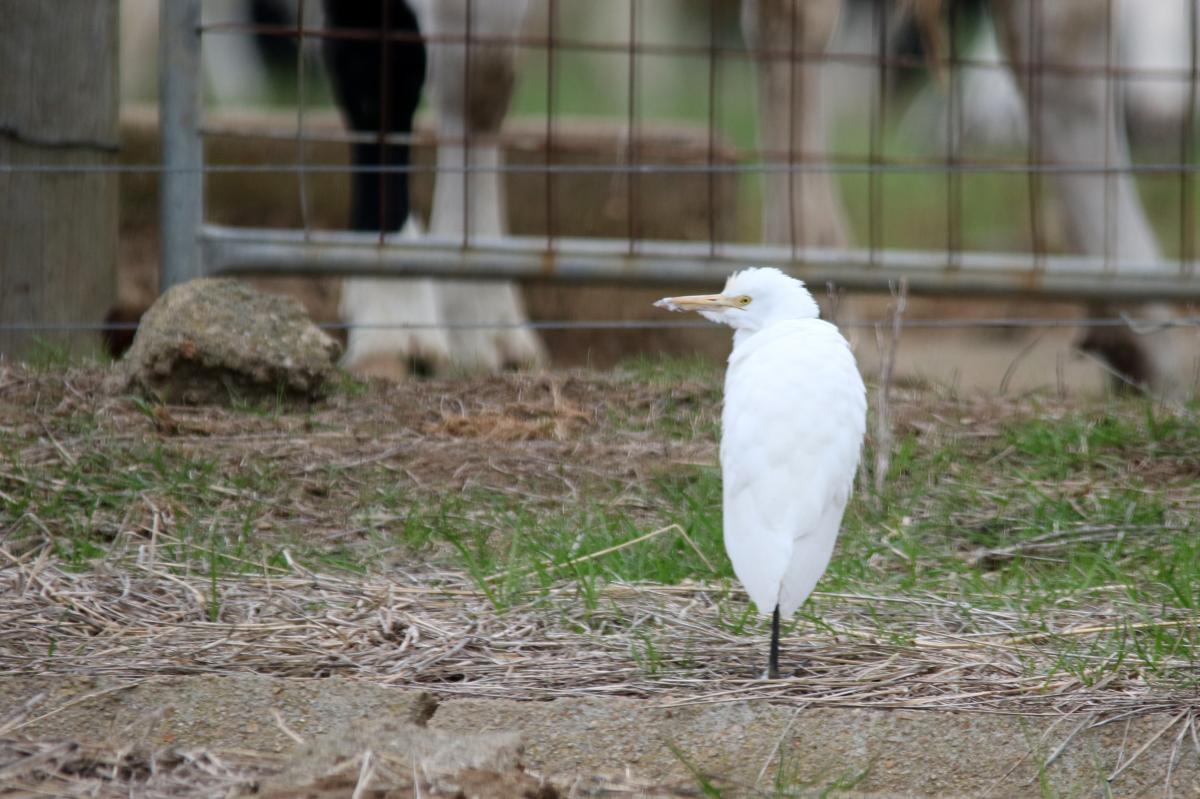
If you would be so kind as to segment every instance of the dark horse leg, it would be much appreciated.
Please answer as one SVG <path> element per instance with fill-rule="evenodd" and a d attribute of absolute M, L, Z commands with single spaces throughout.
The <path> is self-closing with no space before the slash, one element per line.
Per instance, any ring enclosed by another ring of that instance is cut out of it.
<path fill-rule="evenodd" d="M 360 133 L 410 134 L 426 75 L 426 47 L 418 37 L 419 25 L 411 8 L 402 0 L 324 0 L 327 28 L 358 32 L 356 38 L 327 37 L 324 41 L 324 55 L 335 98 L 351 130 Z M 406 167 L 410 162 L 410 147 L 406 144 L 381 145 L 378 141 L 353 144 L 353 164 L 356 169 L 352 179 L 351 229 L 394 232 L 402 228 L 409 214 L 408 174 L 404 172 L 372 171 L 373 166 Z M 412 39 L 394 40 L 386 37 L 395 34 L 412 34 Z M 365 33 L 373 34 L 368 38 L 359 38 Z"/>

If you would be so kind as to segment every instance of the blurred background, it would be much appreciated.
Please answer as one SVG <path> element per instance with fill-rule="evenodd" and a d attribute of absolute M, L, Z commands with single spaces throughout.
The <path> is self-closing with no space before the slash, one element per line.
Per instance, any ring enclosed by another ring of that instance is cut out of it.
<path fill-rule="evenodd" d="M 505 175 L 509 229 L 514 235 L 680 241 L 756 243 L 763 239 L 764 163 L 774 157 L 760 144 L 755 55 L 746 43 L 736 0 L 557 0 L 531 4 L 516 41 L 516 82 L 501 139 L 508 163 L 521 170 Z M 1010 253 L 1039 268 L 1038 258 L 1077 250 L 1064 232 L 1061 203 L 1044 173 L 1026 169 L 1042 157 L 1028 133 L 1027 109 L 987 4 L 974 1 L 943 4 L 933 33 L 892 3 L 849 0 L 840 7 L 832 38 L 822 54 L 801 54 L 819 68 L 827 115 L 827 154 L 844 216 L 847 246 L 871 253 L 896 250 L 937 252 L 952 265 L 959 252 Z M 322 7 L 311 0 L 206 0 L 202 5 L 203 161 L 205 222 L 237 227 L 336 230 L 347 228 L 352 176 L 330 168 L 349 163 L 350 148 L 321 53 Z M 88 6 L 93 28 L 73 20 L 90 49 L 76 69 L 106 76 L 92 101 L 119 102 L 119 115 L 106 120 L 98 162 L 120 170 L 102 175 L 55 176 L 55 163 L 74 163 L 59 144 L 9 141 L 7 162 L 37 164 L 44 172 L 0 174 L 15 227 L 22 187 L 50 179 L 103 187 L 103 227 L 120 220 L 115 243 L 80 232 L 86 249 L 115 247 L 113 274 L 87 281 L 85 307 L 43 322 L 133 322 L 158 294 L 160 265 L 159 3 L 154 0 L 124 0 Z M 1146 8 L 1118 0 L 1090 4 L 1090 14 L 1106 16 L 1110 42 L 1103 63 L 1075 64 L 1080 87 L 1102 80 L 1130 147 L 1133 182 L 1162 255 L 1190 274 L 1197 206 L 1194 173 L 1194 8 L 1190 0 L 1165 0 Z M 991 324 L 995 320 L 1118 317 L 1069 296 L 1035 288 L 990 296 L 913 296 L 904 321 L 962 322 L 953 334 L 910 326 L 899 353 L 898 375 L 976 387 L 1099 391 L 1109 383 L 1111 362 L 1077 352 L 1086 332 L 1077 328 Z M 724 332 L 704 329 L 559 330 L 542 332 L 552 364 L 607 366 L 637 353 L 663 352 L 721 358 L 729 345 Z M 659 320 L 649 301 L 665 292 L 657 286 L 583 285 L 541 281 L 522 285 L 524 302 L 533 321 Z M 891 301 L 883 278 L 875 289 L 842 290 L 839 314 L 868 374 L 877 368 L 879 350 L 873 328 L 852 325 L 884 318 Z M 415 217 L 429 221 L 439 129 L 427 86 L 417 113 L 410 189 Z M 257 284 L 296 294 L 320 323 L 339 324 L 340 280 L 279 277 Z M 39 47 L 53 47 L 56 25 L 9 1 L 5 14 L 42 30 Z M 5 70 L 8 97 L 32 89 L 15 70 Z M 545 173 L 537 168 L 551 163 L 597 167 L 589 171 Z M 4 335 L 9 353 L 29 344 L 31 332 Z M 1189 294 L 1170 290 L 1180 316 L 1190 315 Z M 15 300 L 5 307 L 5 322 L 24 321 Z M 9 245 L 5 273 L 24 256 Z M 677 171 L 636 170 L 637 165 L 676 167 Z M 300 163 L 325 167 L 298 176 Z M 812 291 L 826 301 L 827 286 L 815 284 Z"/>

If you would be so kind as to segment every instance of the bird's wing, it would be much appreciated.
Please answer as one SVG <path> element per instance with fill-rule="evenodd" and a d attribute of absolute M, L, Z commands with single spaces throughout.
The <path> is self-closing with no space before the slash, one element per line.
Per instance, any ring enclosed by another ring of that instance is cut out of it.
<path fill-rule="evenodd" d="M 727 374 L 721 452 L 724 487 L 724 540 L 735 571 L 761 613 L 770 613 L 778 603 L 783 614 L 790 615 L 809 595 L 828 563 L 857 467 L 865 425 L 866 393 L 848 345 L 832 325 L 816 320 L 805 320 L 762 331 L 736 345 Z"/>

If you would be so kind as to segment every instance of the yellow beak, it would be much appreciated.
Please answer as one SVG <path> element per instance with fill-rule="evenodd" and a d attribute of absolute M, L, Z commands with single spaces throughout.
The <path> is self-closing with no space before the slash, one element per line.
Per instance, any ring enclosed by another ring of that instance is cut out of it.
<path fill-rule="evenodd" d="M 712 294 L 708 295 L 694 295 L 662 298 L 653 304 L 658 307 L 673 311 L 695 311 L 714 310 L 724 308 L 737 308 L 736 299 L 720 294 Z"/>

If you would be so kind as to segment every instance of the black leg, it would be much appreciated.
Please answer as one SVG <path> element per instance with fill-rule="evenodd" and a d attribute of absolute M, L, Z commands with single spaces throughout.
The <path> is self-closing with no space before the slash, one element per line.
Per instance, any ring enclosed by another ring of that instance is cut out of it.
<path fill-rule="evenodd" d="M 398 231 L 403 227 L 409 212 L 409 200 L 407 184 L 408 174 L 400 172 L 389 172 L 381 178 L 379 172 L 366 171 L 385 163 L 391 167 L 406 167 L 409 162 L 409 147 L 382 147 L 376 143 L 360 142 L 352 146 L 353 165 L 363 171 L 356 171 L 352 178 L 352 199 L 350 221 L 350 229 L 364 231 Z"/>
<path fill-rule="evenodd" d="M 778 604 L 774 610 L 772 621 L 772 630 L 770 648 L 768 671 L 767 675 L 769 679 L 777 679 L 779 676 L 779 649 L 780 627 L 780 614 Z"/>
<path fill-rule="evenodd" d="M 350 129 L 377 137 L 382 133 L 411 133 L 426 74 L 426 50 L 420 40 L 400 39 L 380 42 L 391 33 L 419 34 L 416 16 L 404 0 L 324 0 L 327 25 L 333 29 L 357 32 L 352 38 L 326 37 L 323 45 L 332 91 Z M 355 143 L 352 161 L 357 169 L 352 177 L 351 229 L 360 230 L 400 231 L 408 217 L 409 203 L 408 173 L 401 171 L 373 171 L 380 166 L 399 168 L 409 166 L 410 150 L 408 144 L 392 145 L 376 141 Z"/>

